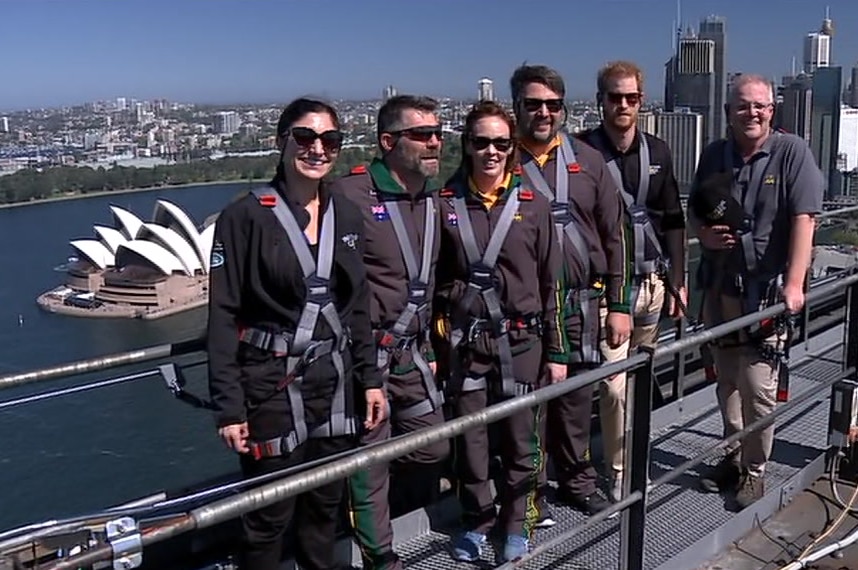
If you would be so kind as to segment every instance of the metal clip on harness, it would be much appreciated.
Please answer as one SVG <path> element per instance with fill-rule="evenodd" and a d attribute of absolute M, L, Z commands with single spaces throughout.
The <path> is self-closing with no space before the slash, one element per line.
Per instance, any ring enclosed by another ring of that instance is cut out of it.
<path fill-rule="evenodd" d="M 142 563 L 142 542 L 140 532 L 136 521 L 129 517 L 123 517 L 106 522 L 105 527 L 107 539 L 113 552 L 113 570 L 128 570 L 139 567 Z"/>

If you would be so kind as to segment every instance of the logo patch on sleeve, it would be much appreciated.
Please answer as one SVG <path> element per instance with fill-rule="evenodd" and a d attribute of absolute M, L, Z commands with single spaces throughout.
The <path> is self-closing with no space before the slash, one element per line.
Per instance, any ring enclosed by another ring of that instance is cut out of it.
<path fill-rule="evenodd" d="M 222 241 L 216 240 L 213 245 L 210 260 L 210 268 L 213 269 L 223 266 L 225 262 L 224 247 Z"/>
<path fill-rule="evenodd" d="M 342 236 L 341 239 L 350 249 L 356 249 L 356 245 L 359 238 L 358 234 L 354 233 L 350 233 Z"/>

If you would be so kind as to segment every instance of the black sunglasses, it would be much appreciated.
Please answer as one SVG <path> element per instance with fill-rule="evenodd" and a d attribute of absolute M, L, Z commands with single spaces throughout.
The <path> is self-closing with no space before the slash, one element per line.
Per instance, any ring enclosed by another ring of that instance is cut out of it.
<path fill-rule="evenodd" d="M 524 98 L 523 103 L 524 109 L 528 112 L 537 112 L 544 104 L 550 113 L 556 113 L 562 110 L 563 106 L 563 99 L 550 99 Z"/>
<path fill-rule="evenodd" d="M 498 152 L 507 152 L 512 146 L 512 140 L 509 138 L 492 138 L 481 136 L 472 136 L 468 139 L 475 150 L 480 151 L 486 149 L 492 144 Z"/>
<path fill-rule="evenodd" d="M 427 143 L 435 136 L 440 142 L 443 136 L 443 132 L 441 126 L 420 126 L 398 130 L 400 131 L 390 131 L 389 134 L 404 137 L 416 142 Z"/>
<path fill-rule="evenodd" d="M 641 93 L 625 93 L 609 92 L 605 94 L 607 99 L 611 104 L 620 105 L 624 100 L 627 101 L 630 106 L 634 106 L 640 103 L 642 97 Z"/>
<path fill-rule="evenodd" d="M 331 130 L 319 133 L 310 128 L 304 127 L 293 127 L 290 132 L 292 137 L 298 145 L 305 148 L 313 145 L 316 139 L 320 140 L 324 149 L 330 152 L 337 151 L 340 149 L 344 139 L 344 133 L 337 130 Z"/>

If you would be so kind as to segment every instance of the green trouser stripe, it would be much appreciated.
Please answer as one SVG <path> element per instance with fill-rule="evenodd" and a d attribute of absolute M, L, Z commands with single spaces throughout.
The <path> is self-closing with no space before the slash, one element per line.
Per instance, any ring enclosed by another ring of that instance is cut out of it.
<path fill-rule="evenodd" d="M 533 447 L 531 449 L 533 460 L 533 470 L 529 476 L 530 484 L 526 499 L 525 519 L 523 529 L 523 537 L 530 540 L 539 517 L 538 494 L 539 476 L 544 466 L 544 455 L 539 430 L 544 407 L 545 406 L 541 405 L 534 410 L 534 422 L 531 441 Z"/>
<path fill-rule="evenodd" d="M 349 479 L 350 501 L 350 521 L 357 538 L 358 546 L 364 558 L 370 558 L 383 554 L 374 523 L 373 510 L 368 491 L 370 480 L 370 473 L 368 469 L 354 473 Z"/>

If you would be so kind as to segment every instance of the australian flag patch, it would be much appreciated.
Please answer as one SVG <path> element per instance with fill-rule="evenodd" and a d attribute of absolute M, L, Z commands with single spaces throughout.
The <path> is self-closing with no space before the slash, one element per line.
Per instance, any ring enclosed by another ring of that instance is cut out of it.
<path fill-rule="evenodd" d="M 389 214 L 386 208 L 382 203 L 377 205 L 371 205 L 371 212 L 373 216 L 376 221 L 383 221 L 389 219 Z"/>
<path fill-rule="evenodd" d="M 448 225 L 453 226 L 457 226 L 458 224 L 458 218 L 456 213 L 454 212 L 451 212 L 447 213 L 447 221 Z"/>

